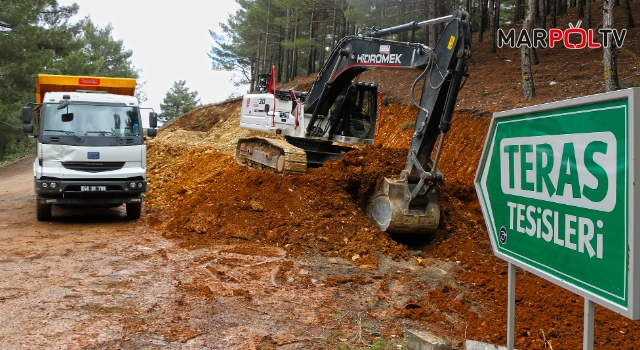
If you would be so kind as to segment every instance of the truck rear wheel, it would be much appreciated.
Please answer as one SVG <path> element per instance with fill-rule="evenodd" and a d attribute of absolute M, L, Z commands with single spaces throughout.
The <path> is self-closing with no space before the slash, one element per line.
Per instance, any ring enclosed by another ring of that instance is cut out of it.
<path fill-rule="evenodd" d="M 141 203 L 126 203 L 126 206 L 127 218 L 131 220 L 138 220 L 141 214 Z"/>
<path fill-rule="evenodd" d="M 36 199 L 36 212 L 37 220 L 40 221 L 45 221 L 50 220 L 52 216 L 51 211 L 52 205 L 50 204 L 46 204 L 42 203 L 39 199 Z"/>

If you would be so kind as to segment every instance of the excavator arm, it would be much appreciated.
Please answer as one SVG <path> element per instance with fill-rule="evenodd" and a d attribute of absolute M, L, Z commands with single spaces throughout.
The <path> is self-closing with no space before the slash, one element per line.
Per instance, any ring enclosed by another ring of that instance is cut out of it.
<path fill-rule="evenodd" d="M 373 222 L 385 231 L 395 233 L 426 233 L 435 231 L 438 227 L 440 214 L 438 202 L 439 196 L 438 185 L 444 181 L 444 175 L 437 169 L 445 135 L 450 129 L 453 112 L 462 80 L 466 75 L 466 62 L 471 53 L 471 42 L 470 25 L 467 14 L 463 12 L 456 12 L 432 50 L 432 59 L 423 70 L 423 87 L 414 129 L 405 167 L 398 178 L 384 178 L 378 185 L 373 193 L 368 213 Z M 437 141 L 435 157 L 431 158 Z"/>

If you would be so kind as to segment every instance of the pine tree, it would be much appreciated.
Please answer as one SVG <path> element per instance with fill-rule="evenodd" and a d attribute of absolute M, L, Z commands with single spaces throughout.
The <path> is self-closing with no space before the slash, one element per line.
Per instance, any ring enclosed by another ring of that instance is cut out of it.
<path fill-rule="evenodd" d="M 80 29 L 78 25 L 69 25 L 66 21 L 78 11 L 77 5 L 59 8 L 56 0 L 2 0 L 0 4 L 0 160 L 31 147 L 29 140 L 22 131 L 22 124 L 20 120 L 20 110 L 28 101 L 34 101 L 35 77 L 54 61 L 64 56 L 76 46 L 73 39 Z"/>
<path fill-rule="evenodd" d="M 75 38 L 75 48 L 69 54 L 54 62 L 51 66 L 47 68 L 51 74 L 74 75 L 102 76 L 107 77 L 134 78 L 138 77 L 138 70 L 134 68 L 130 60 L 133 53 L 131 50 L 126 50 L 122 40 L 115 40 L 112 36 L 113 26 L 110 24 L 102 28 L 95 25 L 89 18 L 80 22 L 81 30 Z"/>
<path fill-rule="evenodd" d="M 531 101 L 535 96 L 535 89 L 533 76 L 531 68 L 532 62 L 532 49 L 524 45 L 521 48 L 521 60 L 522 82 L 525 101 Z M 536 0 L 529 0 L 529 4 L 527 14 L 523 24 L 523 30 L 531 32 L 533 28 L 533 21 L 536 4 Z"/>
<path fill-rule="evenodd" d="M 52 74 L 91 75 L 122 77 L 137 77 L 138 72 L 130 62 L 132 52 L 125 49 L 122 41 L 117 41 L 112 38 L 110 26 L 98 28 L 87 18 L 75 23 L 69 23 L 70 18 L 78 12 L 78 5 L 59 6 L 56 0 L 1 0 L 0 5 L 0 160 L 25 149 L 32 149 L 30 142 L 23 132 L 20 117 L 20 108 L 35 99 L 35 78 L 39 73 Z"/>
<path fill-rule="evenodd" d="M 160 105 L 161 113 L 157 118 L 164 123 L 181 116 L 190 111 L 200 106 L 200 99 L 197 98 L 198 92 L 194 90 L 190 92 L 185 80 L 180 80 L 175 82 L 166 94 L 166 96 Z"/>

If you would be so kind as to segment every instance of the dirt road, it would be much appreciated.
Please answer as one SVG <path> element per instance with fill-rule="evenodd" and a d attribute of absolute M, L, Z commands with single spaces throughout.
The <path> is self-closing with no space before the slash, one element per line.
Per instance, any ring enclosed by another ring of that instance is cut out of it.
<path fill-rule="evenodd" d="M 109 349 L 113 348 L 214 349 L 319 349 L 341 345 L 363 347 L 378 342 L 394 348 L 402 347 L 403 330 L 417 323 L 398 317 L 406 305 L 420 297 L 432 286 L 455 283 L 452 272 L 456 264 L 434 262 L 430 267 L 416 266 L 413 260 L 399 263 L 383 257 L 376 270 L 362 271 L 345 259 L 307 255 L 293 259 L 281 248 L 253 243 L 213 246 L 200 249 L 183 249 L 147 225 L 154 213 L 144 213 L 139 221 L 127 221 L 124 208 L 71 211 L 54 207 L 52 222 L 35 221 L 31 160 L 26 159 L 0 170 L 0 349 Z"/>
<path fill-rule="evenodd" d="M 175 294 L 178 272 L 182 269 L 180 261 L 168 257 L 174 254 L 173 244 L 150 231 L 140 222 L 126 221 L 124 207 L 115 209 L 71 211 L 54 207 L 53 212 L 55 219 L 50 222 L 36 222 L 30 160 L 24 160 L 0 170 L 0 299 L 0 348 L 63 348 L 106 347 L 129 341 L 139 345 L 167 345 L 167 340 L 151 335 L 135 336 L 127 326 L 129 319 L 152 317 L 161 320 Z"/>

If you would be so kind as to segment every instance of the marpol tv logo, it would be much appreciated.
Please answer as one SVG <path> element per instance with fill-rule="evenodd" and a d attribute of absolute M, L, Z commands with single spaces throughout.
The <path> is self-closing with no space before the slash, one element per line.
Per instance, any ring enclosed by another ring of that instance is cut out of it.
<path fill-rule="evenodd" d="M 557 45 L 563 45 L 568 49 L 583 49 L 587 47 L 593 49 L 604 47 L 607 48 L 613 45 L 619 48 L 623 45 L 627 32 L 626 28 L 621 30 L 620 32 L 616 29 L 598 29 L 597 32 L 593 29 L 586 29 L 580 28 L 582 22 L 579 20 L 575 28 L 571 22 L 568 29 L 563 30 L 556 28 L 552 28 L 548 30 L 536 28 L 530 32 L 523 28 L 517 36 L 514 28 L 505 33 L 501 27 L 497 33 L 497 46 L 501 48 L 506 45 L 512 48 L 530 47 L 539 48 L 553 48 Z M 601 37 L 600 42 L 596 41 L 596 37 Z"/>

